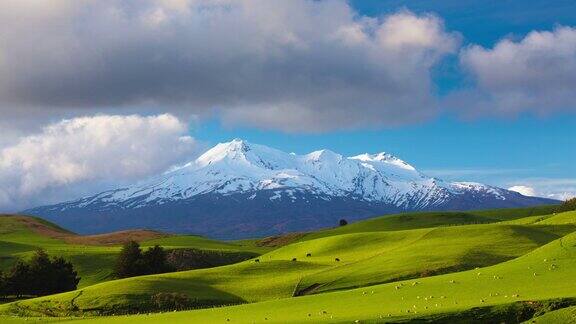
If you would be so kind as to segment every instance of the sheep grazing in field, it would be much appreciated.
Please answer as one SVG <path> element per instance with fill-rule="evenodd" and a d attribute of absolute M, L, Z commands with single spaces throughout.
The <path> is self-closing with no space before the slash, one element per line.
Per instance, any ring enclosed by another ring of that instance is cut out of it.
<path fill-rule="evenodd" d="M 307 253 L 306 256 L 306 257 L 310 257 L 313 255 L 311 253 Z"/>
<path fill-rule="evenodd" d="M 291 262 L 292 261 L 293 262 L 297 261 L 297 258 L 292 258 Z"/>

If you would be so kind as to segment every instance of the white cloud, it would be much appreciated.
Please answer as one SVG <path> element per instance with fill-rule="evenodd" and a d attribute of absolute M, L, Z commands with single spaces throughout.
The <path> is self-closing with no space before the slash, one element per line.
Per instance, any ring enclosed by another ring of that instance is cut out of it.
<path fill-rule="evenodd" d="M 0 34 L 0 111 L 5 117 L 24 114 L 28 117 L 48 111 L 55 114 L 82 109 L 86 112 L 108 109 L 128 109 L 144 105 L 177 113 L 218 114 L 228 123 L 291 131 L 315 131 L 366 126 L 400 125 L 424 120 L 436 114 L 437 108 L 430 72 L 442 58 L 458 49 L 459 37 L 446 31 L 441 19 L 432 15 L 418 15 L 405 11 L 378 18 L 362 16 L 344 0 L 328 1 L 296 0 L 286 1 L 264 0 L 109 0 L 62 0 L 33 2 L 8 0 L 0 2 L 0 19 L 6 32 Z"/>
<path fill-rule="evenodd" d="M 90 187 L 101 182 L 116 183 L 137 179 L 163 171 L 169 167 L 194 153 L 195 141 L 187 135 L 187 126 L 172 115 L 165 114 L 156 116 L 144 117 L 138 115 L 122 116 L 105 115 L 64 120 L 47 126 L 40 133 L 20 138 L 18 142 L 0 150 L 0 208 L 21 208 L 66 191 L 90 191 Z"/>
<path fill-rule="evenodd" d="M 568 178 L 529 178 L 527 179 L 519 180 L 515 181 L 509 189 L 525 195 L 536 196 L 560 200 L 565 200 L 576 196 L 576 179 Z"/>
<path fill-rule="evenodd" d="M 535 189 L 531 187 L 519 185 L 508 188 L 508 190 L 517 192 L 525 196 L 537 196 L 536 193 Z"/>
<path fill-rule="evenodd" d="M 565 200 L 572 197 L 576 197 L 576 179 L 572 178 L 566 178 L 530 177 L 537 171 L 543 173 L 551 173 L 551 171 L 542 166 L 536 169 L 530 168 L 482 168 L 478 167 L 474 168 L 429 169 L 421 171 L 428 175 L 436 177 L 449 181 L 473 181 L 488 184 L 518 192 L 524 195 L 531 196 L 549 198 L 559 200 Z"/>
<path fill-rule="evenodd" d="M 559 26 L 552 31 L 533 31 L 520 40 L 503 39 L 490 49 L 479 46 L 472 46 L 463 50 L 460 55 L 461 63 L 471 74 L 477 82 L 477 88 L 468 92 L 460 93 L 457 99 L 461 105 L 468 107 L 467 111 L 472 114 L 515 115 L 524 111 L 529 111 L 539 115 L 547 115 L 557 112 L 576 112 L 576 43 L 576 28 Z"/>

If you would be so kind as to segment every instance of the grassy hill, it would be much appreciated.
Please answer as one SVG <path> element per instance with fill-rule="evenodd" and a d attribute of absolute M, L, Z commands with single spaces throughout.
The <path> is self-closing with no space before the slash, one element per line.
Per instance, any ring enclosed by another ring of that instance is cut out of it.
<path fill-rule="evenodd" d="M 112 279 L 111 275 L 114 263 L 123 242 L 131 239 L 141 242 L 143 247 L 158 244 L 170 249 L 183 248 L 193 248 L 205 250 L 212 250 L 236 252 L 248 252 L 261 253 L 270 249 L 217 241 L 198 236 L 188 235 L 177 236 L 142 230 L 125 231 L 101 235 L 81 236 L 61 228 L 54 224 L 35 217 L 16 215 L 0 215 L 0 270 L 8 269 L 19 257 L 25 259 L 31 256 L 33 252 L 39 248 L 43 248 L 51 255 L 63 256 L 73 263 L 81 278 L 79 287 L 84 287 Z"/>
<path fill-rule="evenodd" d="M 417 318 L 434 321 L 455 321 L 482 318 L 489 322 L 504 319 L 514 322 L 536 313 L 555 308 L 549 305 L 570 305 L 576 297 L 576 289 L 565 283 L 576 274 L 576 233 L 576 212 L 556 213 L 549 207 L 457 213 L 418 213 L 377 218 L 319 232 L 293 235 L 286 239 L 265 240 L 265 242 L 284 242 L 275 246 L 261 246 L 262 240 L 249 240 L 238 242 L 219 242 L 195 236 L 164 236 L 142 241 L 142 246 L 160 244 L 168 248 L 198 247 L 226 251 L 247 251 L 264 253 L 256 259 L 219 267 L 109 281 L 83 286 L 77 291 L 16 302 L 0 306 L 0 313 L 25 316 L 86 316 L 155 311 L 152 296 L 161 292 L 185 294 L 190 300 L 189 307 L 208 307 L 219 305 L 224 307 L 146 316 L 96 317 L 89 321 L 148 322 L 214 322 L 230 320 L 234 322 L 294 322 L 404 321 Z M 4 236 L 33 235 L 20 228 L 18 234 L 10 230 L 0 236 L 0 244 L 6 244 L 14 256 L 31 252 L 21 240 L 4 240 Z M 44 246 L 63 246 L 70 251 L 81 247 L 56 238 L 35 238 Z M 117 253 L 118 246 L 81 246 L 91 254 L 100 249 L 109 253 Z M 83 267 L 97 266 L 99 260 L 92 265 L 85 261 Z M 561 302 L 549 300 L 564 298 Z"/>
<path fill-rule="evenodd" d="M 576 291 L 572 285 L 567 284 L 576 274 L 574 263 L 576 256 L 576 234 L 572 234 L 554 241 L 519 258 L 490 267 L 419 279 L 403 281 L 358 289 L 234 306 L 172 313 L 131 316 L 104 317 L 81 320 L 96 323 L 137 323 L 141 322 L 152 323 L 226 322 L 243 323 L 258 323 L 281 322 L 286 323 L 353 322 L 360 319 L 367 322 L 412 320 L 417 318 L 432 321 L 454 322 L 470 320 L 493 322 L 495 317 L 515 321 L 517 314 L 513 311 L 525 304 L 536 303 L 559 298 L 576 298 Z"/>
<path fill-rule="evenodd" d="M 576 306 L 571 306 L 573 307 L 568 307 L 552 311 L 544 314 L 535 318 L 528 322 L 533 323 L 567 323 L 565 324 L 572 323 L 576 323 Z"/>
<path fill-rule="evenodd" d="M 407 230 L 412 229 L 463 225 L 478 224 L 485 224 L 520 219 L 535 216 L 552 215 L 558 206 L 549 205 L 526 208 L 500 209 L 459 212 L 421 212 L 407 213 L 377 217 L 370 219 L 331 229 L 323 230 L 311 233 L 307 233 L 299 239 L 305 240 L 328 236 L 351 233 L 366 232 Z"/>

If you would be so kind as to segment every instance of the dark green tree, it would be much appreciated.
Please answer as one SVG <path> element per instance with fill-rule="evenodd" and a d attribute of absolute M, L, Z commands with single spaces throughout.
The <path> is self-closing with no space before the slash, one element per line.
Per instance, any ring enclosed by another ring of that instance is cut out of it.
<path fill-rule="evenodd" d="M 76 290 L 79 282 L 80 278 L 77 273 L 74 269 L 73 264 L 67 261 L 61 257 L 57 257 L 52 260 L 53 268 L 54 266 L 55 272 L 56 282 L 55 289 L 52 293 L 62 292 Z"/>
<path fill-rule="evenodd" d="M 8 296 L 13 296 L 20 297 L 26 295 L 33 295 L 32 288 L 32 274 L 30 270 L 30 266 L 22 260 L 18 260 L 4 275 L 5 295 Z"/>
<path fill-rule="evenodd" d="M 42 296 L 47 295 L 58 290 L 56 289 L 57 283 L 57 278 L 55 269 L 48 255 L 45 251 L 40 249 L 36 251 L 29 263 L 29 266 L 31 278 L 30 284 L 32 288 L 30 292 L 31 295 Z"/>
<path fill-rule="evenodd" d="M 44 250 L 38 250 L 34 255 L 30 261 L 29 264 L 31 279 L 31 295 L 41 296 L 74 290 L 75 290 L 80 279 L 74 269 L 72 264 L 61 257 L 51 258 L 48 255 Z"/>
<path fill-rule="evenodd" d="M 146 274 L 145 263 L 144 265 L 143 259 L 142 252 L 138 243 L 134 241 L 127 241 L 124 245 L 117 259 L 115 267 L 114 274 L 117 278 L 124 278 Z"/>
<path fill-rule="evenodd" d="M 27 296 L 41 296 L 75 290 L 80 279 L 74 269 L 72 264 L 60 257 L 51 259 L 44 250 L 37 250 L 28 263 L 21 260 L 17 261 L 10 269 L 1 276 L 0 285 L 0 295 L 5 296 L 14 296 L 18 297 Z"/>
<path fill-rule="evenodd" d="M 4 274 L 1 270 L 0 272 L 0 297 L 8 295 L 6 293 L 6 287 Z"/>
<path fill-rule="evenodd" d="M 175 270 L 170 266 L 167 261 L 167 252 L 163 248 L 158 245 L 153 246 L 155 247 L 148 248 L 143 254 L 143 258 L 146 269 L 147 274 L 155 274 L 168 272 Z"/>
<path fill-rule="evenodd" d="M 349 223 L 345 220 L 347 219 L 340 219 L 339 222 L 339 226 L 344 226 L 348 224 Z"/>
<path fill-rule="evenodd" d="M 568 199 L 562 203 L 558 209 L 559 212 L 573 211 L 576 210 L 576 197 L 570 199 Z"/>

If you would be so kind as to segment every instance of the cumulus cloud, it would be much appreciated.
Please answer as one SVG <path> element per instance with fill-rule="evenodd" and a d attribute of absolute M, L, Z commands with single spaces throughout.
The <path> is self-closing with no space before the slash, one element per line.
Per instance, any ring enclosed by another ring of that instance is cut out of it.
<path fill-rule="evenodd" d="M 537 196 L 536 193 L 535 189 L 531 187 L 520 185 L 509 187 L 508 190 L 517 192 L 525 196 Z"/>
<path fill-rule="evenodd" d="M 11 209 L 26 207 L 46 200 L 65 193 L 89 191 L 100 182 L 117 183 L 124 181 L 134 180 L 166 170 L 170 166 L 187 158 L 195 152 L 196 141 L 187 135 L 187 126 L 172 115 L 165 114 L 154 116 L 144 117 L 136 115 L 124 116 L 105 115 L 90 117 L 83 117 L 65 120 L 46 126 L 40 133 L 23 137 L 13 145 L 0 149 L 0 208 Z"/>
<path fill-rule="evenodd" d="M 227 122 L 288 131 L 317 131 L 365 126 L 399 125 L 423 120 L 435 115 L 437 108 L 430 74 L 435 65 L 458 47 L 459 37 L 445 30 L 442 20 L 434 15 L 418 15 L 405 11 L 378 18 L 362 16 L 345 1 L 204 0 L 117 0 L 105 1 L 47 0 L 33 1 L 4 0 L 0 2 L 0 19 L 6 32 L 0 34 L 0 111 L 4 116 L 24 114 L 28 117 L 48 111 L 54 114 L 70 111 L 91 111 L 112 108 L 129 109 L 142 106 L 169 110 L 174 113 L 217 114 Z"/>
<path fill-rule="evenodd" d="M 472 76 L 478 85 L 474 90 L 459 94 L 459 104 L 469 107 L 468 112 L 472 114 L 513 115 L 526 111 L 541 115 L 547 115 L 558 112 L 576 112 L 576 43 L 576 28 L 560 26 L 552 31 L 533 31 L 520 40 L 505 39 L 500 41 L 492 48 L 486 48 L 479 46 L 471 46 L 463 50 L 460 56 L 461 64 Z"/>
<path fill-rule="evenodd" d="M 528 196 L 535 196 L 549 198 L 559 200 L 565 200 L 576 196 L 576 179 L 568 178 L 532 178 L 517 181 L 514 185 L 509 188 L 509 190 L 515 191 Z"/>

